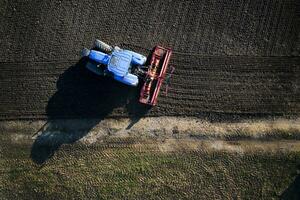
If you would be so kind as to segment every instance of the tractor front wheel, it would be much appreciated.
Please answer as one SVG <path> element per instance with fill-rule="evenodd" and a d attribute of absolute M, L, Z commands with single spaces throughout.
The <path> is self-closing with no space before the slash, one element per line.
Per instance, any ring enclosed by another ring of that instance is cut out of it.
<path fill-rule="evenodd" d="M 107 74 L 104 72 L 106 72 L 105 67 L 102 66 L 98 64 L 93 61 L 87 61 L 86 65 L 85 67 L 90 71 L 97 75 L 104 76 Z"/>

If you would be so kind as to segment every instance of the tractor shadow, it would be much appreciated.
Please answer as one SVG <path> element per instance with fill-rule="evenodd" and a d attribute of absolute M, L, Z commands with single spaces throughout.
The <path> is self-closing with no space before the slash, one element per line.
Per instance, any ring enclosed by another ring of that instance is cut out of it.
<path fill-rule="evenodd" d="M 283 200 L 299 200 L 300 198 L 300 175 L 297 175 L 295 179 L 294 180 L 285 191 L 281 194 L 280 199 Z M 299 169 L 300 171 L 300 166 Z"/>
<path fill-rule="evenodd" d="M 121 116 L 130 116 L 131 122 L 126 129 L 131 128 L 134 124 L 150 110 L 150 108 L 138 103 L 139 88 L 131 87 L 117 82 L 109 78 L 97 76 L 88 71 L 84 66 L 86 61 L 82 58 L 78 63 L 68 68 L 65 72 L 60 75 L 56 84 L 57 88 L 56 93 L 52 96 L 48 102 L 46 109 L 48 120 L 46 124 L 36 133 L 36 138 L 31 149 L 31 159 L 38 164 L 43 164 L 54 155 L 61 145 L 66 144 L 72 144 L 85 136 L 95 126 L 102 120 L 110 115 L 114 109 L 118 108 L 122 111 L 116 113 Z M 71 120 L 67 119 L 78 119 L 76 124 Z"/>

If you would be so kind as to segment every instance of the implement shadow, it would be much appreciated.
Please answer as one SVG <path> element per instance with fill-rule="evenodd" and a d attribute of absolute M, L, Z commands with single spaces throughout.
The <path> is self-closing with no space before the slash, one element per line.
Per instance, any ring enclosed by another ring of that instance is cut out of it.
<path fill-rule="evenodd" d="M 86 60 L 82 59 L 77 63 L 70 67 L 63 73 L 59 77 L 57 84 L 57 92 L 52 96 L 48 102 L 46 110 L 48 119 L 47 123 L 38 132 L 37 136 L 32 146 L 31 153 L 31 157 L 34 162 L 38 164 L 42 164 L 54 155 L 61 145 L 66 144 L 72 144 L 88 134 L 88 132 L 102 120 L 111 114 L 115 108 L 120 108 L 120 112 L 117 113 L 121 116 L 130 116 L 133 122 L 137 121 L 149 111 L 149 107 L 142 106 L 138 102 L 138 92 L 139 88 L 130 87 L 115 81 L 110 78 L 100 77 L 93 74 L 84 68 Z M 66 119 L 78 119 L 75 124 L 73 120 Z"/>

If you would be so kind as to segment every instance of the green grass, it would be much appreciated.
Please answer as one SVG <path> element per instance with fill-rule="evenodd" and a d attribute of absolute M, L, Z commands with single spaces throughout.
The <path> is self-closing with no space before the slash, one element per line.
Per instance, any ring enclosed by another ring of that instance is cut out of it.
<path fill-rule="evenodd" d="M 300 164 L 300 154 L 296 152 L 292 153 L 285 152 L 258 152 L 241 154 L 221 152 L 190 151 L 167 153 L 145 150 L 141 151 L 134 148 L 105 148 L 101 146 L 65 145 L 49 160 L 42 166 L 35 164 L 30 158 L 30 146 L 22 145 L 18 148 L 11 146 L 3 148 L 0 164 L 1 175 L 0 180 L 0 199 L 29 199 L 33 198 L 54 199 L 68 199 L 72 198 L 81 199 L 116 199 L 123 198 L 156 199 L 240 199 L 277 199 L 287 188 L 292 186 L 293 179 L 297 176 L 297 170 Z"/>

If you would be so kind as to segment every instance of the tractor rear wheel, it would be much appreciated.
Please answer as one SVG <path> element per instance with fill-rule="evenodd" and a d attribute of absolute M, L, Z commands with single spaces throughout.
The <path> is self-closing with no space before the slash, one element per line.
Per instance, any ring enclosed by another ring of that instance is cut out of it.
<path fill-rule="evenodd" d="M 98 39 L 96 39 L 94 43 L 94 48 L 98 49 L 98 50 L 103 52 L 106 53 L 111 53 L 113 49 L 114 48 L 109 45 Z"/>

